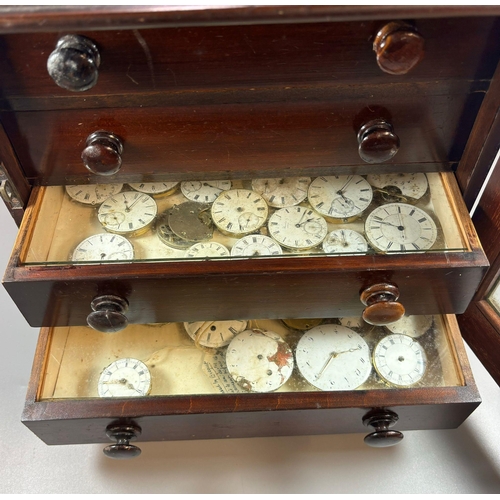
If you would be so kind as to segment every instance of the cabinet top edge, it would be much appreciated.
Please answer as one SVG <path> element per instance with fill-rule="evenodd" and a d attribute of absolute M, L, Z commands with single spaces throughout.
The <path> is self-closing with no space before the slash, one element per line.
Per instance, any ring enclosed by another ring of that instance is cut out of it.
<path fill-rule="evenodd" d="M 475 16 L 500 16 L 500 6 L 398 6 L 390 5 L 384 6 L 334 5 L 292 6 L 200 5 L 196 6 L 180 5 L 120 6 L 107 5 L 103 6 L 5 6 L 0 6 L 0 33 L 51 32 L 71 30 L 103 30 L 195 26 L 257 24 L 300 23 L 347 21 L 377 20 L 402 18 L 406 19 Z"/>

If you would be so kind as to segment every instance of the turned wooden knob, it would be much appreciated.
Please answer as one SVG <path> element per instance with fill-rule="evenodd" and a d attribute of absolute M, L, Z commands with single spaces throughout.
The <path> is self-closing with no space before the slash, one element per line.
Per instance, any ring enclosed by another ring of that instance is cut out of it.
<path fill-rule="evenodd" d="M 139 447 L 130 444 L 130 440 L 135 439 L 141 434 L 141 428 L 136 425 L 109 425 L 106 430 L 106 435 L 112 440 L 116 440 L 116 444 L 109 445 L 103 449 L 104 454 L 110 458 L 117 459 L 128 459 L 136 457 L 141 454 L 141 450 Z"/>
<path fill-rule="evenodd" d="M 424 55 L 424 39 L 413 26 L 407 23 L 398 21 L 386 24 L 376 35 L 373 45 L 373 50 L 375 51 L 378 65 L 384 72 L 395 75 L 402 75 L 407 73 L 421 61 Z"/>
<path fill-rule="evenodd" d="M 360 298 L 361 302 L 366 306 L 362 314 L 364 321 L 372 325 L 381 326 L 393 323 L 401 319 L 405 313 L 405 309 L 403 305 L 397 301 L 399 297 L 399 291 L 396 285 L 385 283 L 373 285 L 361 291 Z"/>
<path fill-rule="evenodd" d="M 386 447 L 393 446 L 400 443 L 405 436 L 399 431 L 388 429 L 391 427 L 397 422 L 399 418 L 397 414 L 389 410 L 381 409 L 374 409 L 363 417 L 363 424 L 366 426 L 372 426 L 376 430 L 364 437 L 364 442 L 371 447 Z"/>
<path fill-rule="evenodd" d="M 120 170 L 122 163 L 123 144 L 118 136 L 110 132 L 102 131 L 96 131 L 89 136 L 86 141 L 86 146 L 81 155 L 82 160 L 86 168 L 95 174 L 103 176 L 109 176 L 114 174 Z"/>
<path fill-rule="evenodd" d="M 128 310 L 128 303 L 126 299 L 113 295 L 102 295 L 93 299 L 91 303 L 92 312 L 87 316 L 87 324 L 95 330 L 105 333 L 112 333 L 120 331 L 127 327 L 128 320 L 124 313 Z"/>
<path fill-rule="evenodd" d="M 368 163 L 373 164 L 381 163 L 391 159 L 395 156 L 399 149 L 400 143 L 399 138 L 395 133 L 392 125 L 383 119 L 375 119 L 368 122 L 361 126 L 358 132 L 358 151 L 362 160 Z"/>
<path fill-rule="evenodd" d="M 47 69 L 49 74 L 56 84 L 64 89 L 76 92 L 85 91 L 93 87 L 97 82 L 98 74 L 98 70 L 100 63 L 100 55 L 97 46 L 88 38 L 78 35 L 66 35 L 59 39 L 55 49 L 50 55 L 47 61 Z"/>

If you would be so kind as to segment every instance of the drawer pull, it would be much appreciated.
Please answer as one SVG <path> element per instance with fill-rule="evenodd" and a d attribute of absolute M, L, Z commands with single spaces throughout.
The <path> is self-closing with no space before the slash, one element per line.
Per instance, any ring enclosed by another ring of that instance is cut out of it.
<path fill-rule="evenodd" d="M 113 333 L 123 330 L 128 324 L 128 319 L 124 314 L 128 308 L 128 302 L 124 299 L 120 297 L 112 295 L 104 295 L 92 299 L 91 306 L 93 311 L 87 317 L 87 324 L 95 330 L 105 333 Z"/>
<path fill-rule="evenodd" d="M 400 443 L 405 436 L 399 431 L 388 429 L 391 427 L 397 422 L 399 418 L 397 414 L 389 410 L 381 409 L 375 409 L 367 413 L 363 418 L 363 424 L 366 426 L 371 426 L 376 430 L 364 437 L 364 442 L 371 447 L 386 447 L 393 446 Z"/>
<path fill-rule="evenodd" d="M 362 314 L 364 321 L 372 325 L 381 326 L 395 322 L 402 318 L 405 313 L 405 309 L 403 305 L 397 301 L 399 297 L 399 291 L 396 285 L 385 283 L 373 285 L 363 290 L 360 295 L 360 300 L 366 307 Z"/>
<path fill-rule="evenodd" d="M 381 70 L 389 74 L 396 75 L 403 75 L 407 73 L 421 61 L 424 55 L 424 39 L 411 24 L 401 22 L 390 22 L 383 27 L 377 34 L 374 39 L 373 48 L 376 54 L 377 62 Z"/>
<path fill-rule="evenodd" d="M 93 173 L 102 176 L 109 176 L 114 174 L 120 170 L 122 163 L 123 144 L 119 137 L 112 133 L 104 131 L 96 131 L 87 137 L 86 146 L 81 155 L 85 167 Z"/>
<path fill-rule="evenodd" d="M 116 440 L 116 444 L 109 445 L 104 448 L 103 452 L 107 457 L 115 459 L 128 459 L 136 457 L 141 454 L 141 450 L 139 447 L 129 444 L 130 440 L 136 439 L 141 433 L 141 428 L 136 425 L 109 425 L 106 430 L 106 435 L 112 440 Z"/>
<path fill-rule="evenodd" d="M 66 35 L 59 39 L 55 49 L 50 55 L 47 61 L 47 69 L 50 76 L 59 87 L 76 92 L 85 91 L 91 88 L 96 84 L 98 76 L 98 68 L 100 64 L 100 55 L 97 46 L 88 38 L 78 35 Z"/>
<path fill-rule="evenodd" d="M 371 164 L 378 164 L 390 160 L 395 156 L 399 149 L 400 143 L 399 138 L 395 133 L 392 125 L 383 119 L 374 119 L 364 124 L 358 131 L 358 151 L 362 160 Z"/>

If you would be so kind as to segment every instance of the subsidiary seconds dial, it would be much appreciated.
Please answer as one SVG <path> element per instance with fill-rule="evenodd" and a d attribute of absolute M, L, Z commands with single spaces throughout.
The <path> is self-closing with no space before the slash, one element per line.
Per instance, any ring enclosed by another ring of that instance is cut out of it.
<path fill-rule="evenodd" d="M 425 250 L 430 249 L 436 241 L 437 235 L 437 228 L 431 217 L 424 211 L 411 205 L 400 203 L 394 203 L 381 206 L 372 211 L 368 216 L 365 223 L 365 235 L 372 246 L 376 249 L 382 251 L 401 252 Z"/>

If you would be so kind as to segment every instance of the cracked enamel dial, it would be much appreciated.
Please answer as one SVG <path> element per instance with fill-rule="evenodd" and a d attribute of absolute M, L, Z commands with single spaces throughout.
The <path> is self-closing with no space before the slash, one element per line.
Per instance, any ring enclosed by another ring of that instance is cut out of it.
<path fill-rule="evenodd" d="M 172 194 L 177 188 L 180 182 L 147 182 L 145 183 L 129 183 L 129 186 L 133 189 L 140 192 L 154 196 L 155 195 L 165 195 Z"/>
<path fill-rule="evenodd" d="M 105 201 L 109 197 L 118 193 L 122 190 L 123 184 L 90 184 L 88 185 L 67 185 L 65 188 L 68 195 L 74 200 L 80 203 L 93 206 L 98 205 Z"/>
<path fill-rule="evenodd" d="M 108 233 L 102 233 L 91 236 L 80 242 L 73 252 L 71 260 L 75 262 L 89 261 L 93 261 L 97 262 L 104 261 L 131 260 L 134 258 L 134 249 L 131 243 L 124 237 L 116 234 Z"/>
<path fill-rule="evenodd" d="M 281 255 L 283 252 L 279 244 L 271 238 L 264 235 L 255 234 L 245 236 L 237 241 L 235 243 L 231 249 L 231 256 L 260 256 Z"/>
<path fill-rule="evenodd" d="M 393 197 L 398 199 L 393 201 L 416 201 L 426 194 L 428 187 L 428 183 L 427 176 L 423 173 L 397 173 L 395 174 L 373 174 L 367 175 L 367 181 L 376 188 L 382 190 L 382 195 L 389 199 Z"/>
<path fill-rule="evenodd" d="M 427 363 L 426 355 L 421 345 L 415 340 L 407 335 L 397 334 L 393 334 L 385 337 L 376 345 L 373 355 L 373 362 L 375 369 L 382 379 L 390 384 L 402 387 L 408 387 L 420 381 L 425 374 Z"/>
<path fill-rule="evenodd" d="M 309 202 L 314 209 L 328 220 L 332 222 L 345 222 L 350 221 L 360 216 L 363 211 L 370 205 L 373 195 L 372 187 L 364 178 L 358 175 L 346 175 L 344 176 L 322 176 L 317 178 L 310 184 L 308 192 L 308 198 Z"/>
<path fill-rule="evenodd" d="M 294 365 L 293 354 L 287 343 L 275 332 L 256 329 L 246 330 L 234 337 L 227 348 L 226 357 L 227 368 L 234 381 L 245 390 L 253 392 L 267 392 L 276 390 L 286 382 L 292 373 Z"/>
<path fill-rule="evenodd" d="M 125 191 L 109 198 L 103 202 L 98 211 L 98 217 L 99 221 L 106 230 L 110 232 L 120 234 L 136 235 L 144 233 L 155 219 L 157 212 L 157 206 L 155 200 L 148 195 L 135 191 Z"/>
<path fill-rule="evenodd" d="M 365 340 L 357 333 L 347 327 L 331 324 L 326 324 L 311 329 L 302 336 L 297 345 L 295 355 L 298 368 L 303 377 L 312 385 L 322 390 L 328 391 L 351 390 L 356 389 L 368 379 L 372 369 L 369 348 Z"/>
<path fill-rule="evenodd" d="M 436 225 L 430 216 L 422 210 L 409 204 L 394 203 L 380 206 L 371 212 L 368 216 L 365 223 L 365 235 L 371 246 L 383 252 L 389 251 L 398 253 L 431 249 L 437 237 L 437 229 Z"/>
<path fill-rule="evenodd" d="M 194 202 L 207 203 L 213 203 L 221 193 L 223 191 L 231 190 L 232 182 L 228 180 L 215 180 L 213 181 L 185 181 L 181 183 L 181 191 L 185 197 Z"/>
<path fill-rule="evenodd" d="M 307 198 L 307 189 L 312 180 L 308 177 L 294 177 L 290 178 L 276 178 L 258 179 L 252 180 L 252 189 L 263 196 L 269 206 L 279 208 L 290 207 L 298 204 Z"/>
<path fill-rule="evenodd" d="M 395 322 L 384 326 L 391 332 L 403 334 L 415 338 L 419 337 L 426 333 L 432 326 L 434 321 L 434 316 L 430 315 L 409 315 L 411 316 L 406 316 Z"/>
<path fill-rule="evenodd" d="M 233 320 L 229 321 L 209 321 L 187 322 L 184 323 L 184 327 L 189 335 L 196 343 L 209 348 L 218 348 L 228 345 L 234 337 L 236 335 L 244 331 L 247 326 L 247 321 L 241 320 Z"/>
<path fill-rule="evenodd" d="M 263 197 L 254 191 L 243 189 L 234 189 L 222 192 L 214 202 L 211 209 L 212 220 L 219 230 L 225 234 L 236 236 L 247 234 L 255 231 L 261 227 L 266 222 L 268 214 L 268 206 Z"/>
<path fill-rule="evenodd" d="M 139 360 L 132 358 L 123 358 L 115 361 L 105 368 L 99 377 L 98 386 L 98 393 L 100 397 L 138 397 L 147 396 L 151 389 L 151 375 L 146 365 Z"/>
<path fill-rule="evenodd" d="M 338 254 L 365 254 L 368 250 L 368 245 L 364 237 L 359 233 L 349 229 L 340 229 L 329 232 L 322 244 L 322 247 L 325 253 Z"/>
<path fill-rule="evenodd" d="M 320 244 L 327 235 L 328 229 L 325 219 L 316 213 L 311 209 L 300 206 L 294 206 L 276 211 L 269 219 L 268 227 L 269 233 L 278 243 L 287 248 L 294 250 L 299 250 L 308 249 Z"/>
<path fill-rule="evenodd" d="M 223 245 L 217 242 L 203 242 L 192 245 L 185 253 L 185 257 L 190 258 L 222 257 L 229 256 L 230 254 L 229 250 Z"/>

